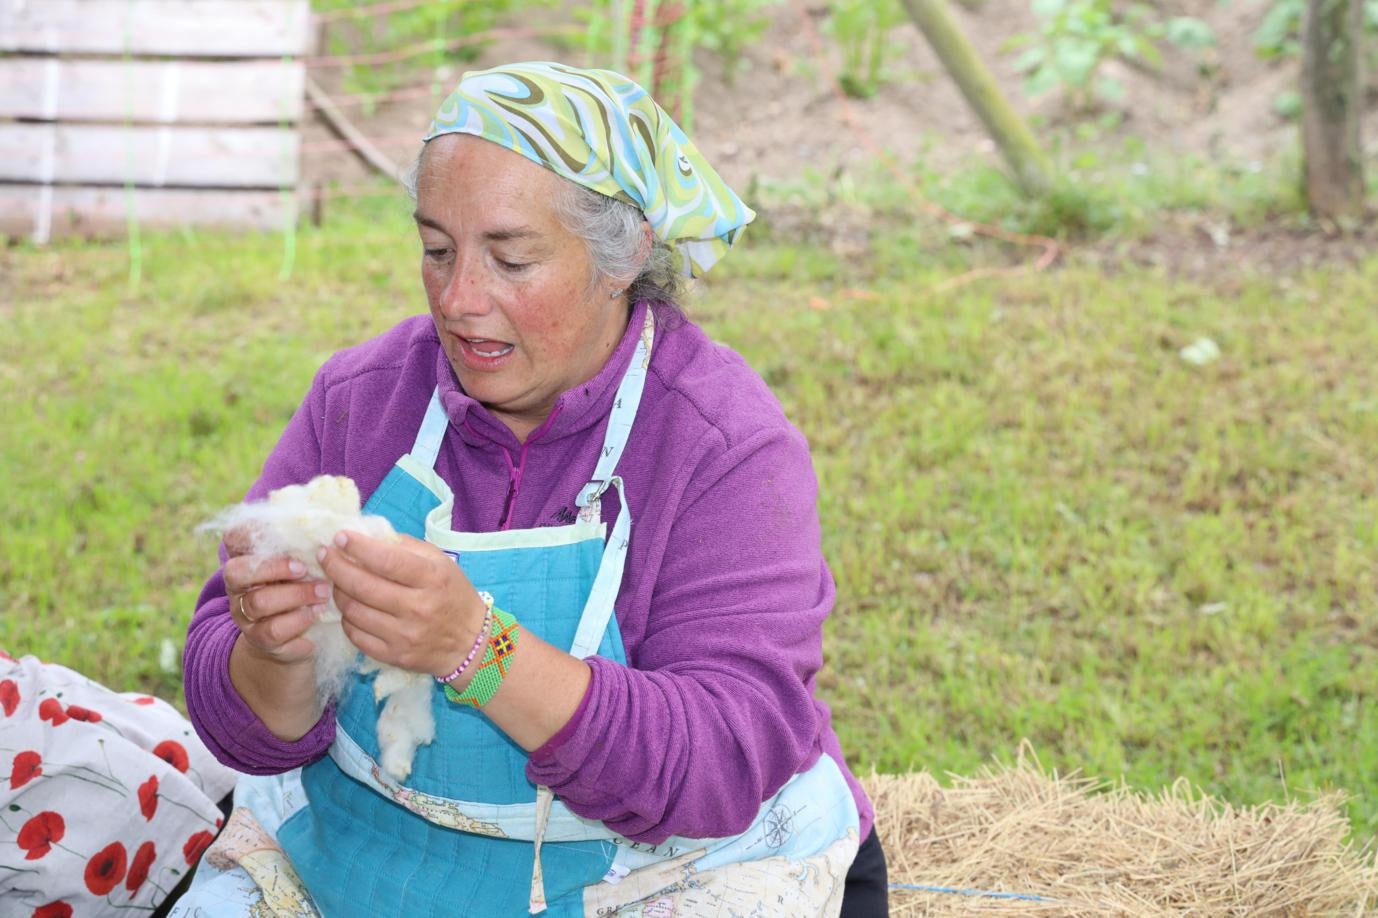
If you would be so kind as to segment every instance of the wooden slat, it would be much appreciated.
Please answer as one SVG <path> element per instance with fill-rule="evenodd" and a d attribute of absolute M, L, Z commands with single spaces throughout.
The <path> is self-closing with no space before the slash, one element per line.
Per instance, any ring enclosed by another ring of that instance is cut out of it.
<path fill-rule="evenodd" d="M 304 64 L 299 61 L 259 60 L 219 62 L 197 61 L 117 61 L 27 57 L 0 59 L 0 117 L 72 120 L 239 123 L 299 121 L 303 110 Z"/>
<path fill-rule="evenodd" d="M 0 51 L 232 57 L 274 57 L 303 55 L 308 47 L 310 29 L 309 0 L 0 0 Z"/>
<path fill-rule="evenodd" d="M 129 200 L 124 189 L 0 185 L 0 235 L 29 238 L 42 243 L 59 236 L 109 237 L 123 235 L 127 229 Z M 272 191 L 244 191 L 161 189 L 133 189 L 134 213 L 142 227 L 223 226 L 267 230 L 282 230 L 298 213 L 296 196 Z"/>
<path fill-rule="evenodd" d="M 23 181 L 94 184 L 131 182 L 139 185 L 164 186 L 275 187 L 297 183 L 300 139 L 295 129 L 262 127 L 216 128 L 181 126 L 160 127 L 60 124 L 0 123 L 0 181 Z"/>

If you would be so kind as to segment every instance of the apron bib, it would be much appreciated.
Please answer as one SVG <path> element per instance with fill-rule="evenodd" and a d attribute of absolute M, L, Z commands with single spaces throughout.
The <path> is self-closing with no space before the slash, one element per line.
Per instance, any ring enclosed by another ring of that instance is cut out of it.
<path fill-rule="evenodd" d="M 507 916 L 548 911 L 552 916 L 722 914 L 764 906 L 769 914 L 837 914 L 845 875 L 858 846 L 856 806 L 839 768 L 826 755 L 765 803 L 748 832 L 727 839 L 670 839 L 657 846 L 635 843 L 576 813 L 525 778 L 527 754 L 473 707 L 449 703 L 437 684 L 432 695 L 436 739 L 417 750 L 407 782 L 396 782 L 380 768 L 372 674 L 353 676 L 337 706 L 337 735 L 327 757 L 288 774 L 242 781 L 236 797 L 290 863 L 267 882 L 240 869 L 218 871 L 205 865 L 174 914 L 193 904 L 208 916 L 245 914 L 256 906 L 280 915 L 326 916 L 431 915 Z M 497 606 L 515 613 L 522 627 L 581 658 L 596 654 L 625 664 L 625 650 L 613 611 L 630 539 L 631 517 L 616 469 L 639 405 L 653 342 L 653 316 L 648 308 L 641 339 L 618 389 L 595 475 L 578 496 L 579 520 L 568 526 L 486 533 L 462 533 L 451 530 L 454 495 L 433 467 L 449 422 L 434 392 L 412 450 L 400 459 L 366 503 L 363 511 L 387 517 L 397 531 L 423 538 L 454 556 L 475 588 L 492 594 Z M 600 517 L 600 498 L 611 486 L 623 496 L 610 538 Z"/>

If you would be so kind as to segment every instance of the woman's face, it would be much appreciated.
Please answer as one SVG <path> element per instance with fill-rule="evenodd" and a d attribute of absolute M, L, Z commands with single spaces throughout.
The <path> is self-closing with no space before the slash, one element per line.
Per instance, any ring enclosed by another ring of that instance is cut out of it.
<path fill-rule="evenodd" d="M 539 165 L 482 138 L 451 133 L 428 142 L 417 178 L 416 222 L 423 246 L 422 277 L 433 319 L 443 347 L 465 392 L 492 410 L 522 441 L 547 418 L 559 394 L 596 376 L 622 337 L 628 317 L 627 301 L 610 283 L 591 284 L 592 274 L 584 241 L 564 228 L 554 206 L 565 180 Z"/>

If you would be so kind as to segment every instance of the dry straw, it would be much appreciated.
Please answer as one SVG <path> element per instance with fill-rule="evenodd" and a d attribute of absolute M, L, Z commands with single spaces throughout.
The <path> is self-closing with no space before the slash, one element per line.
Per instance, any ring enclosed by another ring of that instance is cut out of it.
<path fill-rule="evenodd" d="M 1329 793 L 1310 802 L 1240 808 L 1208 798 L 1181 781 L 1155 797 L 1078 775 L 1049 774 L 1026 749 L 1015 765 L 986 768 L 976 777 L 951 777 L 951 787 L 943 787 L 929 774 L 873 775 L 863 783 L 875 804 L 892 883 L 1043 897 L 1042 901 L 920 890 L 891 890 L 891 914 L 897 917 L 979 914 L 1059 916 L 1293 916 L 1366 915 L 1378 912 L 1378 859 L 1371 848 L 1345 844 L 1348 824 L 1340 810 L 1341 796 Z"/>

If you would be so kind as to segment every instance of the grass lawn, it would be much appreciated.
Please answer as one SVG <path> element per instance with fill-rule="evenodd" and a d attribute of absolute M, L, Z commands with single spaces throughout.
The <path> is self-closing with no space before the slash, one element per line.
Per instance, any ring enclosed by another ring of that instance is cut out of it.
<path fill-rule="evenodd" d="M 1076 268 L 986 280 L 934 294 L 963 265 L 880 239 L 860 258 L 757 233 L 699 290 L 688 311 L 754 363 L 810 440 L 821 483 L 825 549 L 840 585 L 821 683 L 854 766 L 968 772 L 1029 738 L 1045 764 L 1156 788 L 1180 776 L 1237 804 L 1332 788 L 1347 790 L 1357 839 L 1378 833 L 1378 327 L 1373 308 L 1378 262 L 1302 275 L 1245 276 L 1224 267 L 1211 283 Z M 339 211 L 323 229 L 301 231 L 291 279 L 281 281 L 282 239 L 208 234 L 144 235 L 141 287 L 131 294 L 124 246 L 71 244 L 0 251 L 0 471 L 0 646 L 64 662 L 116 687 L 180 696 L 179 647 L 198 587 L 214 565 L 214 543 L 192 532 L 197 523 L 242 495 L 324 357 L 423 309 L 407 209 L 401 200 Z M 1204 335 L 1220 344 L 1222 358 L 1203 367 L 1184 362 L 1178 350 Z"/>

